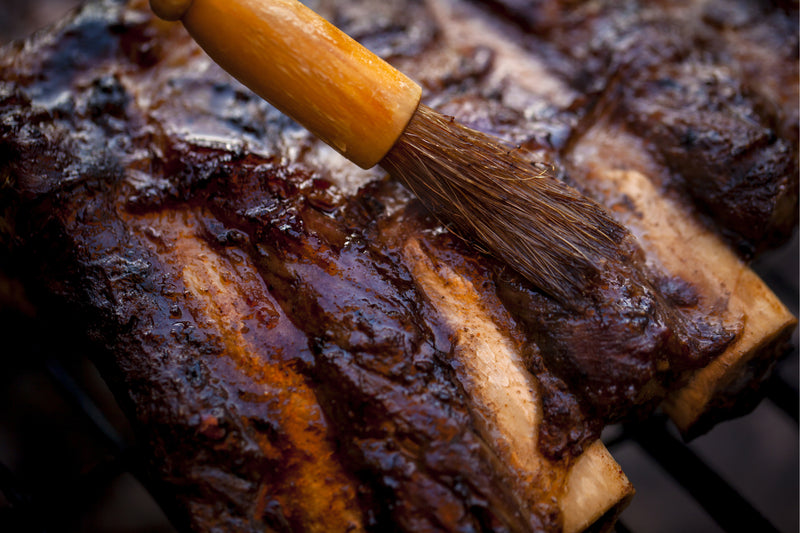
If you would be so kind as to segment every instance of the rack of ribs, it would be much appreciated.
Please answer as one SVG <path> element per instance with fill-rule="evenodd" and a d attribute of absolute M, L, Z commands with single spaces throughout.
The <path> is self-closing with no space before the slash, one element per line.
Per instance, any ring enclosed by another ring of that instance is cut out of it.
<path fill-rule="evenodd" d="M 178 25 L 155 20 L 143 1 L 94 0 L 59 24 L 4 48 L 0 61 L 0 232 L 8 274 L 21 278 L 37 307 L 73 315 L 99 350 L 96 362 L 138 432 L 173 521 L 186 529 L 334 531 L 573 531 L 609 527 L 634 490 L 598 438 L 604 426 L 664 409 L 687 437 L 753 406 L 754 390 L 785 347 L 796 320 L 745 263 L 750 257 L 787 239 L 797 219 L 797 54 L 796 5 L 766 7 L 742 0 L 728 16 L 717 2 L 664 3 L 419 0 L 318 0 L 312 7 L 423 85 L 425 102 L 475 128 L 498 136 L 602 204 L 636 236 L 630 264 L 610 264 L 596 288 L 564 307 L 536 290 L 504 265 L 461 241 L 399 185 L 380 172 L 357 169 L 228 77 L 200 51 Z"/>

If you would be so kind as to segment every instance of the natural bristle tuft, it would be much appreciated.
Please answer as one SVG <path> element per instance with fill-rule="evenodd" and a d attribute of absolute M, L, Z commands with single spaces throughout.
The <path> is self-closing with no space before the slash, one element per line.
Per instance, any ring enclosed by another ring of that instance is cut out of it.
<path fill-rule="evenodd" d="M 602 207 L 535 166 L 516 151 L 504 147 L 496 139 L 466 127 L 421 104 L 404 133 L 380 164 L 395 178 L 402 182 L 431 210 L 454 227 L 455 232 L 467 239 L 475 240 L 480 247 L 508 264 L 544 292 L 565 303 L 575 300 L 593 283 L 605 263 L 618 260 L 629 252 L 625 251 L 628 231 L 612 219 Z"/>

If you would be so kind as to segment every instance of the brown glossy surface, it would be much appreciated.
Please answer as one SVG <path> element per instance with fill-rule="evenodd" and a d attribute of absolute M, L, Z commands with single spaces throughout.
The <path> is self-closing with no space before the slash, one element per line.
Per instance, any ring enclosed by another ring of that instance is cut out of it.
<path fill-rule="evenodd" d="M 4 49 L 0 65 L 0 160 L 3 245 L 11 246 L 39 305 L 54 301 L 81 315 L 91 338 L 107 350 L 98 362 L 133 421 L 152 458 L 151 471 L 171 495 L 173 516 L 193 528 L 343 530 L 554 530 L 561 522 L 556 501 L 567 466 L 608 420 L 647 413 L 668 389 L 680 385 L 683 372 L 703 365 L 730 341 L 735 328 L 725 328 L 697 302 L 689 280 L 666 280 L 640 265 L 609 270 L 607 280 L 571 310 L 564 309 L 451 236 L 399 186 L 378 175 L 348 168 L 303 130 L 237 85 L 205 58 L 177 26 L 153 20 L 144 1 L 126 7 L 110 1 L 91 4 L 56 30 Z M 567 91 L 552 101 L 502 72 L 516 63 L 501 45 L 453 43 L 444 37 L 448 27 L 422 2 L 320 3 L 320 12 L 424 83 L 431 103 L 480 129 L 500 135 L 556 163 L 587 111 L 577 93 Z M 459 377 L 458 339 L 421 283 L 408 242 L 414 241 L 432 266 L 441 263 L 472 285 L 483 312 L 518 352 L 539 384 L 542 405 L 537 447 L 547 468 L 542 478 L 525 478 L 486 435 L 485 421 Z M 506 25 L 508 19 L 482 14 L 483 19 Z"/>
<path fill-rule="evenodd" d="M 754 1 L 640 2 L 636 0 L 589 2 L 529 2 L 514 0 L 488 0 L 484 3 L 509 16 L 527 33 L 529 49 L 538 50 L 546 62 L 580 92 L 596 98 L 594 114 L 614 113 L 647 142 L 647 147 L 671 172 L 661 185 L 688 195 L 702 211 L 710 213 L 716 225 L 745 258 L 788 239 L 797 220 L 798 192 L 797 128 L 798 112 L 798 36 L 796 4 Z"/>

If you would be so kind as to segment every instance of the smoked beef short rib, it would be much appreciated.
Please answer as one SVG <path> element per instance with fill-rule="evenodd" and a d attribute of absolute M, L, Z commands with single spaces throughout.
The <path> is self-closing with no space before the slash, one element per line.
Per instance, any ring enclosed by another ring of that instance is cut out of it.
<path fill-rule="evenodd" d="M 609 523 L 633 490 L 596 437 L 611 422 L 645 416 L 661 403 L 687 435 L 750 406 L 750 394 L 783 349 L 796 321 L 738 256 L 754 254 L 791 234 L 797 211 L 797 30 L 784 32 L 783 55 L 763 63 L 755 51 L 772 45 L 770 27 L 786 28 L 794 9 L 734 3 L 755 29 L 746 31 L 720 15 L 714 1 L 679 9 L 652 3 L 462 2 L 451 0 L 385 2 L 319 0 L 312 7 L 424 85 L 426 102 L 476 128 L 500 136 L 602 203 L 639 238 L 639 262 L 633 270 L 610 270 L 594 292 L 567 310 L 455 237 L 400 186 L 377 171 L 358 170 L 224 74 L 192 43 L 180 26 L 155 20 L 144 1 L 89 3 L 58 26 L 6 47 L 0 60 L 0 204 L 10 272 L 23 278 L 40 307 L 72 313 L 102 353 L 96 360 L 139 433 L 176 523 L 195 530 L 576 531 Z M 763 86 L 753 84 L 752 72 L 762 74 Z"/>

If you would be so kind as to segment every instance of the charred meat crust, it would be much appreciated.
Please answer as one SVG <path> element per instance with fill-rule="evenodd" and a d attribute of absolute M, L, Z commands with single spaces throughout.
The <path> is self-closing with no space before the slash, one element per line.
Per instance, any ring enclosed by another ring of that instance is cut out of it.
<path fill-rule="evenodd" d="M 531 35 L 529 46 L 550 50 L 541 55 L 581 93 L 595 95 L 605 113 L 611 113 L 647 141 L 648 148 L 674 172 L 663 186 L 685 192 L 702 210 L 713 214 L 713 222 L 745 259 L 787 240 L 792 234 L 798 211 L 797 119 L 798 115 L 798 38 L 796 5 L 791 7 L 747 0 L 723 3 L 712 1 L 675 5 L 657 2 L 548 2 L 508 0 L 489 0 L 483 3 L 507 16 Z"/>
<path fill-rule="evenodd" d="M 376 530 L 557 530 L 560 520 L 556 502 L 549 499 L 523 517 L 507 471 L 475 428 L 468 399 L 452 377 L 445 338 L 402 260 L 399 236 L 415 235 L 433 257 L 453 266 L 514 320 L 503 324 L 523 347 L 528 367 L 540 383 L 544 413 L 537 439 L 556 470 L 563 468 L 611 421 L 647 413 L 667 391 L 680 385 L 685 371 L 704 365 L 729 343 L 734 333 L 696 312 L 691 288 L 650 271 L 636 259 L 609 269 L 608 278 L 570 310 L 560 307 L 488 257 L 480 256 L 451 236 L 401 189 L 375 174 L 357 175 L 354 185 L 339 181 L 323 149 L 297 126 L 243 90 L 208 62 L 177 28 L 152 22 L 145 2 L 88 4 L 71 20 L 23 45 L 11 44 L 0 59 L 0 157 L 3 205 L 14 205 L 13 234 L 3 235 L 30 271 L 29 282 L 46 282 L 46 292 L 83 316 L 92 339 L 108 351 L 100 362 L 152 453 L 152 474 L 171 488 L 184 520 L 194 527 L 295 529 L 321 519 Z M 417 60 L 431 98 L 481 130 L 502 134 L 556 163 L 585 108 L 547 109 L 533 121 L 511 103 L 503 83 L 488 78 L 493 52 L 481 47 L 464 54 L 445 48 L 422 2 L 385 5 L 320 2 L 319 9 L 395 61 Z M 309 498 L 312 490 L 337 492 L 339 507 L 293 507 L 291 501 Z M 310 482 L 316 455 L 335 457 L 323 488 Z M 633 128 L 654 118 L 634 97 L 626 119 Z M 356 15 L 367 9 L 391 11 L 372 26 Z M 668 130 L 653 145 L 672 147 Z M 649 106 L 659 102 L 656 91 L 644 92 Z"/>

